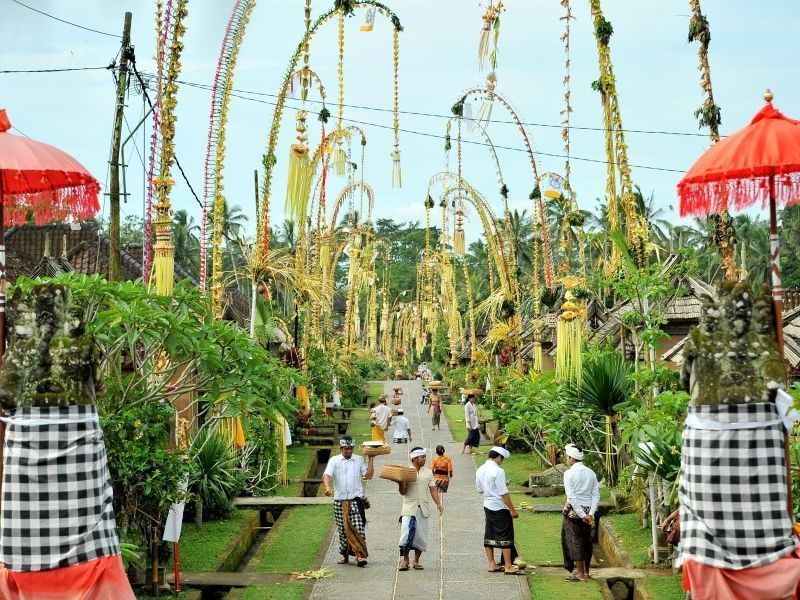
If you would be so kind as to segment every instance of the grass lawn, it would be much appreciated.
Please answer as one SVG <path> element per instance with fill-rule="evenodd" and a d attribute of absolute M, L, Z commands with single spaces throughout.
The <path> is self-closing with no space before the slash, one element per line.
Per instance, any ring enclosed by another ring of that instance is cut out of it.
<path fill-rule="evenodd" d="M 515 520 L 515 538 L 517 542 L 517 547 L 523 559 L 533 565 L 546 566 L 557 566 L 562 564 L 563 560 L 561 548 L 561 530 L 562 518 L 559 513 L 534 513 L 528 510 L 521 510 L 519 518 Z M 516 506 L 521 502 L 530 502 L 529 498 L 521 494 L 511 494 L 512 501 Z"/>
<path fill-rule="evenodd" d="M 559 504 L 563 505 L 566 501 L 566 496 L 562 493 L 561 495 L 553 496 L 536 497 L 528 496 L 526 502 L 534 505 L 555 504 Z M 611 501 L 611 488 L 601 487 L 600 490 L 600 495 L 601 501 Z"/>
<path fill-rule="evenodd" d="M 333 522 L 333 512 L 331 506 L 302 506 L 288 509 L 289 513 L 269 532 L 266 548 L 256 569 L 261 572 L 282 573 L 288 574 L 292 572 L 305 571 L 313 568 L 329 528 Z"/>
<path fill-rule="evenodd" d="M 652 557 L 649 550 L 652 545 L 652 539 L 650 529 L 642 527 L 639 521 L 639 516 L 635 513 L 628 513 L 626 514 L 612 514 L 605 517 L 612 522 L 620 538 L 621 544 L 630 557 L 635 567 L 641 568 L 653 566 Z"/>
<path fill-rule="evenodd" d="M 351 415 L 350 423 L 348 426 L 348 435 L 353 437 L 357 445 L 364 441 L 371 439 L 371 428 L 369 422 L 369 416 L 370 412 L 369 408 L 354 409 Z"/>
<path fill-rule="evenodd" d="M 466 437 L 466 428 L 464 420 L 464 406 L 459 404 L 443 404 L 445 418 L 447 419 L 451 432 L 454 441 L 462 442 Z M 479 419 L 483 420 L 487 418 L 491 419 L 492 414 L 490 408 L 479 405 Z M 481 445 L 489 444 L 481 434 Z"/>
<path fill-rule="evenodd" d="M 366 385 L 367 393 L 369 397 L 367 404 L 368 405 L 373 402 L 377 402 L 380 395 L 384 393 L 384 386 L 383 382 L 379 381 L 369 381 Z"/>
<path fill-rule="evenodd" d="M 530 574 L 528 579 L 531 595 L 531 600 L 562 600 L 567 598 L 571 600 L 603 600 L 603 595 L 598 581 L 591 581 L 584 583 L 565 581 L 561 576 L 549 576 Z"/>
<path fill-rule="evenodd" d="M 306 477 L 310 465 L 314 459 L 316 454 L 316 449 L 303 445 L 293 445 L 288 448 L 287 456 L 289 485 L 285 486 L 278 486 L 275 490 L 275 495 L 282 496 L 302 496 L 302 484 L 300 480 Z"/>
<path fill-rule="evenodd" d="M 183 523 L 180 541 L 180 562 L 182 570 L 198 572 L 215 572 L 224 558 L 221 554 L 238 533 L 244 519 L 257 511 L 247 510 L 233 510 L 227 519 L 223 520 L 206 522 L 199 528 L 192 523 Z"/>
<path fill-rule="evenodd" d="M 682 574 L 676 574 L 674 575 L 659 577 L 648 577 L 642 581 L 639 585 L 643 585 L 645 589 L 649 592 L 650 597 L 660 600 L 684 600 L 685 594 L 682 588 Z"/>
<path fill-rule="evenodd" d="M 544 468 L 538 456 L 528 453 L 512 452 L 511 456 L 503 462 L 502 468 L 504 469 L 509 485 L 518 486 L 528 485 L 529 474 L 542 471 Z"/>
<path fill-rule="evenodd" d="M 248 586 L 241 597 L 241 600 L 302 600 L 305 589 L 305 584 L 299 583 L 290 583 L 286 584 L 279 584 L 252 586 Z"/>

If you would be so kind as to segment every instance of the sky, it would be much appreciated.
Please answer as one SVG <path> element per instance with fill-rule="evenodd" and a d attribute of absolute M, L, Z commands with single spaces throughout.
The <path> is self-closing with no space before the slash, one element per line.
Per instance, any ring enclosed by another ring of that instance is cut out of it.
<path fill-rule="evenodd" d="M 345 49 L 345 104 L 379 109 L 345 107 L 344 118 L 362 122 L 368 139 L 364 175 L 377 194 L 373 217 L 422 222 L 429 177 L 448 168 L 442 138 L 452 104 L 470 87 L 484 85 L 486 74 L 478 70 L 477 47 L 483 9 L 478 0 L 385 0 L 403 23 L 400 45 L 400 110 L 434 116 L 400 114 L 403 188 L 392 189 L 392 28 L 379 14 L 373 32 L 359 32 L 365 9 L 347 21 Z M 626 134 L 634 182 L 665 211 L 664 217 L 677 224 L 675 183 L 710 144 L 692 113 L 704 102 L 700 87 L 696 43 L 687 44 L 689 2 L 674 0 L 604 0 L 602 9 L 614 28 L 611 49 L 623 122 Z M 800 5 L 794 0 L 702 0 L 711 28 L 710 62 L 716 103 L 722 108 L 722 134 L 728 134 L 747 124 L 763 103 L 763 91 L 769 87 L 775 94 L 774 105 L 790 116 L 800 117 L 800 79 L 796 60 L 800 53 Z M 257 3 L 241 47 L 233 85 L 261 103 L 233 97 L 230 107 L 224 182 L 229 204 L 241 206 L 255 229 L 253 170 L 260 169 L 273 116 L 273 102 L 291 55 L 303 34 L 303 0 L 262 0 Z M 560 126 L 564 91 L 563 10 L 558 0 L 507 0 L 501 23 L 496 90 L 508 99 L 527 126 L 540 171 L 565 171 Z M 77 158 L 106 185 L 116 87 L 109 71 L 92 70 L 57 73 L 0 73 L 0 108 L 6 108 L 15 131 L 62 148 Z M 0 71 L 95 67 L 107 65 L 119 51 L 118 38 L 73 27 L 32 11 L 11 0 L 0 0 Z M 573 2 L 571 43 L 572 139 L 571 182 L 581 208 L 593 209 L 605 186 L 606 170 L 600 99 L 590 86 L 599 72 L 588 2 Z M 155 2 L 142 0 L 21 0 L 29 6 L 95 30 L 121 36 L 125 10 L 133 12 L 132 37 L 140 72 L 154 71 Z M 190 0 L 181 79 L 210 86 L 233 0 Z M 178 92 L 176 154 L 197 194 L 201 196 L 211 92 L 183 85 Z M 497 149 L 512 209 L 531 211 L 532 174 L 519 130 L 511 123 L 493 122 L 487 130 Z M 338 50 L 335 18 L 322 28 L 311 44 L 311 64 L 327 88 L 330 111 L 336 116 Z M 463 144 L 462 174 L 500 212 L 502 205 L 495 170 L 485 147 Z M 125 216 L 144 213 L 144 136 L 149 135 L 149 120 L 126 147 L 128 197 L 121 210 Z M 282 223 L 289 149 L 294 137 L 294 110 L 285 110 L 278 145 L 270 217 L 273 223 Z M 174 209 L 187 209 L 198 223 L 202 212 L 175 168 Z M 143 96 L 132 94 L 128 100 L 124 138 L 143 116 Z M 346 181 L 331 176 L 327 196 L 335 197 Z M 313 17 L 332 6 L 332 0 L 312 0 Z M 479 236 L 477 218 L 469 216 L 467 243 Z M 495 105 L 491 119 L 508 122 L 509 116 Z M 319 124 L 311 117 L 309 138 L 319 140 Z M 476 133 L 464 130 L 464 140 L 481 141 Z M 448 166 L 455 169 L 455 142 Z"/>

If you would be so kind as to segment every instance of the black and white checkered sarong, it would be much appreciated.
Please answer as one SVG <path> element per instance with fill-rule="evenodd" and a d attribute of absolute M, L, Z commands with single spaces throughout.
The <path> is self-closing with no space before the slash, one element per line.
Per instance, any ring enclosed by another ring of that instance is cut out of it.
<path fill-rule="evenodd" d="M 0 561 L 11 571 L 40 571 L 79 564 L 101 557 L 120 554 L 112 503 L 113 495 L 107 464 L 103 435 L 95 406 L 16 408 L 7 419 L 4 449 L 3 496 L 0 514 Z"/>
<path fill-rule="evenodd" d="M 797 544 L 787 509 L 786 476 L 784 450 L 784 428 L 774 403 L 746 404 L 690 407 L 689 414 L 700 421 L 684 426 L 682 458 L 682 476 L 679 488 L 681 534 L 677 567 L 689 558 L 712 567 L 737 570 L 767 565 L 791 553 Z"/>

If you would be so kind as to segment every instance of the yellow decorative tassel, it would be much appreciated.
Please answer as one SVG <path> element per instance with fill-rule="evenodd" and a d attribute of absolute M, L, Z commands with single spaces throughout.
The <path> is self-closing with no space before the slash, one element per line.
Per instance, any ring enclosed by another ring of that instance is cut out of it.
<path fill-rule="evenodd" d="M 462 256 L 465 254 L 465 234 L 463 228 L 457 227 L 454 233 L 453 249 L 455 254 Z"/>
<path fill-rule="evenodd" d="M 480 32 L 478 48 L 478 57 L 479 71 L 484 71 L 486 60 L 489 51 L 490 33 L 491 33 L 490 28 L 484 21 L 484 25 Z"/>
<path fill-rule="evenodd" d="M 303 385 L 298 385 L 296 388 L 296 397 L 301 407 L 301 412 L 310 412 L 311 409 L 310 404 L 308 390 L 307 386 Z"/>
<path fill-rule="evenodd" d="M 338 142 L 334 150 L 333 155 L 332 162 L 334 170 L 337 176 L 342 177 L 346 176 L 347 159 L 347 155 L 340 142 Z"/>
<path fill-rule="evenodd" d="M 534 372 L 541 373 L 543 370 L 543 352 L 541 342 L 537 340 L 534 343 L 533 368 Z"/>
<path fill-rule="evenodd" d="M 155 226 L 156 240 L 154 248 L 153 276 L 155 280 L 155 290 L 158 295 L 165 296 L 171 296 L 174 286 L 174 247 L 172 243 L 170 234 L 171 224 L 168 208 L 162 208 Z"/>
<path fill-rule="evenodd" d="M 290 148 L 289 168 L 285 206 L 285 213 L 296 222 L 300 224 L 304 221 L 309 195 L 313 173 L 312 165 L 308 150 L 304 145 L 296 144 Z"/>
<path fill-rule="evenodd" d="M 323 268 L 327 268 L 330 260 L 330 240 L 324 239 L 321 243 L 319 256 L 320 264 Z"/>
<path fill-rule="evenodd" d="M 559 381 L 580 382 L 582 375 L 582 352 L 583 330 L 581 320 L 577 317 L 567 320 L 561 315 L 557 321 L 557 330 L 556 376 Z"/>
<path fill-rule="evenodd" d="M 246 443 L 244 431 L 241 417 L 238 416 L 234 418 L 235 433 L 234 444 L 237 449 L 240 449 L 244 447 Z"/>
<path fill-rule="evenodd" d="M 392 185 L 393 188 L 402 188 L 401 158 L 399 149 L 396 146 L 395 149 L 391 154 L 393 162 L 393 166 Z"/>

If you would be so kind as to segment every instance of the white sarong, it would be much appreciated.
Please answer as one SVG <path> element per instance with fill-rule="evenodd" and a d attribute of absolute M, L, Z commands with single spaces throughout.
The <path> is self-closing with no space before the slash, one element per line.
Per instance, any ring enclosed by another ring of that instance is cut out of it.
<path fill-rule="evenodd" d="M 428 527 L 428 517 L 424 516 L 420 507 L 417 508 L 415 517 L 407 516 L 401 516 L 401 533 L 399 543 L 401 554 L 405 554 L 413 548 L 422 551 L 426 551 L 427 547 Z"/>

